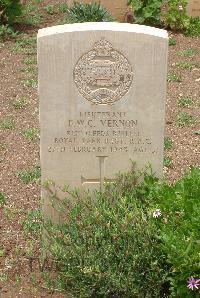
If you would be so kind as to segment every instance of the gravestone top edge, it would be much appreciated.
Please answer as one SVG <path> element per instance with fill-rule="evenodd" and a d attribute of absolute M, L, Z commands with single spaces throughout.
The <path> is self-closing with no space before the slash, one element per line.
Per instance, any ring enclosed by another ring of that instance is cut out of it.
<path fill-rule="evenodd" d="M 49 27 L 41 29 L 38 32 L 38 38 L 53 35 L 65 33 L 69 33 L 87 31 L 92 31 L 96 32 L 101 31 L 111 31 L 126 32 L 142 34 L 149 35 L 166 39 L 168 39 L 168 32 L 165 30 L 153 27 L 142 25 L 124 23 L 110 22 L 89 22 L 85 23 L 82 23 L 68 24 Z"/>

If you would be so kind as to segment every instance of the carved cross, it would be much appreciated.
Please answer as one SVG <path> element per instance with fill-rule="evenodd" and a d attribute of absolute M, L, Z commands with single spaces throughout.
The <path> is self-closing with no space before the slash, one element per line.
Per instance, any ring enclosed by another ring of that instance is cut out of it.
<path fill-rule="evenodd" d="M 96 183 L 100 184 L 100 192 L 104 190 L 103 189 L 105 181 L 106 179 L 106 182 L 112 182 L 116 180 L 112 179 L 109 179 L 105 178 L 105 159 L 109 156 L 96 156 L 99 160 L 99 178 L 92 178 L 88 179 L 81 176 L 81 181 L 82 185 L 85 184 L 91 184 Z"/>

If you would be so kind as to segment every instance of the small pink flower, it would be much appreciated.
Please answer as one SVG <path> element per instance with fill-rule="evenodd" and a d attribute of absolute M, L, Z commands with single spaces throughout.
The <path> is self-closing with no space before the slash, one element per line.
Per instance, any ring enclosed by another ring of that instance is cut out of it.
<path fill-rule="evenodd" d="M 196 279 L 191 276 L 188 280 L 188 284 L 187 287 L 192 290 L 196 289 L 194 288 L 198 289 L 200 281 L 200 279 Z"/>
<path fill-rule="evenodd" d="M 160 217 L 162 214 L 160 209 L 156 209 L 153 213 L 153 217 L 156 218 Z"/>

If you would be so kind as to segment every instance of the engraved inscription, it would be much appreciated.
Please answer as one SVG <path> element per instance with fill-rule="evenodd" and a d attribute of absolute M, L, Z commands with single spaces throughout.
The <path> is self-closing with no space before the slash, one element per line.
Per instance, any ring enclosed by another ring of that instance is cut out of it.
<path fill-rule="evenodd" d="M 132 68 L 129 62 L 125 56 L 118 51 L 114 49 L 110 42 L 109 43 L 106 39 L 102 39 L 94 44 L 94 48 L 85 54 L 80 58 L 75 66 L 74 71 L 74 81 L 81 95 L 86 99 L 91 102 L 95 104 L 112 104 L 121 99 L 129 90 L 131 86 L 133 79 L 133 73 Z"/>
<path fill-rule="evenodd" d="M 57 153 L 68 154 L 69 152 L 77 154 L 88 153 L 109 156 L 112 154 L 120 153 L 125 154 L 141 154 L 139 155 L 147 154 L 156 155 L 158 152 L 158 148 L 150 135 L 142 129 L 141 124 L 137 119 L 131 119 L 129 113 L 125 111 L 112 112 L 108 111 L 100 111 L 96 112 L 90 111 L 80 111 L 73 119 L 66 119 L 64 123 L 65 130 L 60 134 L 56 134 L 49 144 L 47 149 L 49 153 Z"/>
<path fill-rule="evenodd" d="M 100 184 L 100 191 L 103 191 L 103 187 L 105 182 L 112 182 L 115 180 L 113 179 L 109 179 L 105 178 L 105 159 L 109 156 L 96 156 L 99 160 L 99 178 L 95 179 L 97 178 L 92 178 L 88 179 L 83 177 L 82 175 L 81 177 L 81 181 L 82 185 L 88 183 L 86 184 L 96 183 Z"/>

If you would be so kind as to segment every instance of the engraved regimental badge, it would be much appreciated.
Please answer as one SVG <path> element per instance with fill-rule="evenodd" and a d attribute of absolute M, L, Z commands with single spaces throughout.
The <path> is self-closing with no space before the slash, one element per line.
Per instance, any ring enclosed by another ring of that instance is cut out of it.
<path fill-rule="evenodd" d="M 110 42 L 104 39 L 102 39 L 95 43 L 93 49 L 92 49 L 86 53 L 80 58 L 75 66 L 74 73 L 74 81 L 81 95 L 86 99 L 91 102 L 95 104 L 113 104 L 124 96 L 128 91 L 132 83 L 133 77 L 132 67 L 126 57 L 118 51 L 114 49 Z"/>

